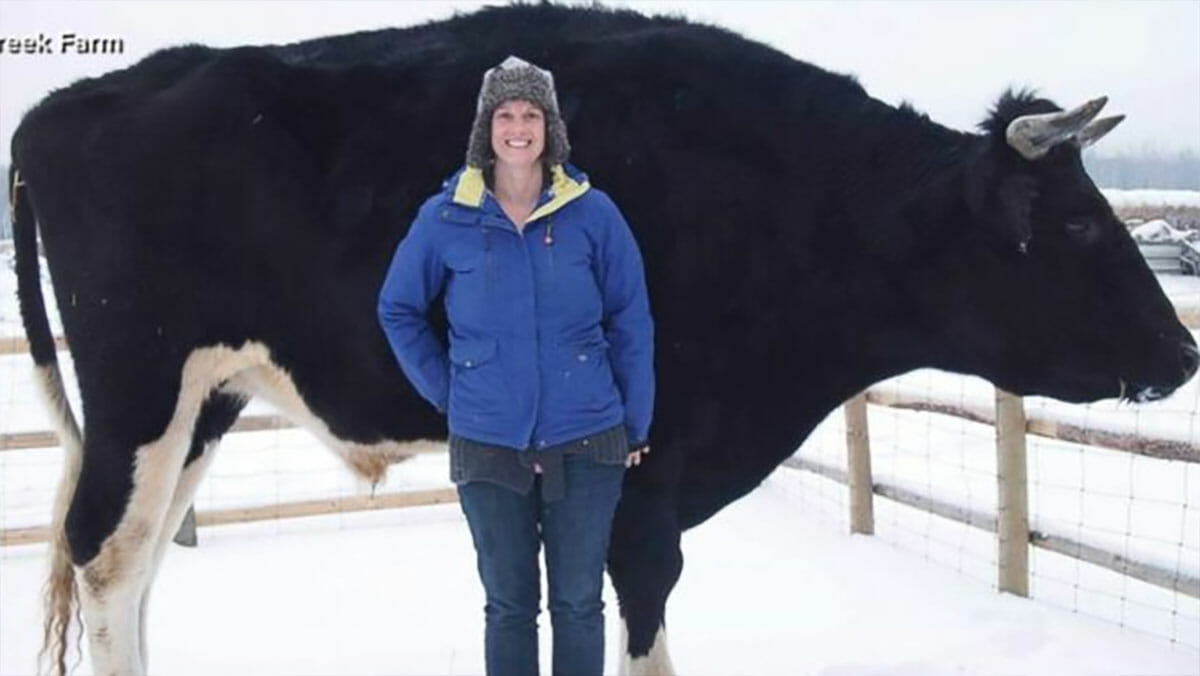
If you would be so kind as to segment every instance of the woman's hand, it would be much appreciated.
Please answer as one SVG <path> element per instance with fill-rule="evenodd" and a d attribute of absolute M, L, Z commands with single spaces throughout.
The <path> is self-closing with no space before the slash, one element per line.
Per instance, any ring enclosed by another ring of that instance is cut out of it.
<path fill-rule="evenodd" d="M 643 454 L 649 454 L 650 450 L 649 444 L 641 444 L 631 447 L 627 456 L 626 467 L 630 467 L 640 465 Z"/>

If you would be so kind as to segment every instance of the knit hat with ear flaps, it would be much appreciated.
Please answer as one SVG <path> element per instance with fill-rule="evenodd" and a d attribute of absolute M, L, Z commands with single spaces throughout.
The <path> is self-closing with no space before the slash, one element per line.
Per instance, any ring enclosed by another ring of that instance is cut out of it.
<path fill-rule="evenodd" d="M 548 167 L 565 163 L 570 152 L 566 129 L 559 110 L 552 73 L 514 56 L 510 56 L 500 64 L 485 73 L 478 99 L 477 111 L 469 141 L 466 161 L 469 166 L 480 168 L 489 167 L 495 159 L 491 145 L 491 119 L 496 108 L 504 102 L 517 99 L 530 101 L 542 109 L 546 122 L 545 145 L 543 159 Z"/>

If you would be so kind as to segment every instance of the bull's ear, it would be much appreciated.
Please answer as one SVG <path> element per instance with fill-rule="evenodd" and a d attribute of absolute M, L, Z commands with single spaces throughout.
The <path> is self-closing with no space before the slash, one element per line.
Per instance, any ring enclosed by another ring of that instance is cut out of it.
<path fill-rule="evenodd" d="M 1021 253 L 1025 253 L 1032 237 L 1032 215 L 1034 203 L 1037 197 L 1037 183 L 1034 177 L 1025 173 L 1015 172 L 1004 175 L 996 181 L 987 181 L 983 176 L 975 176 L 975 189 L 968 192 L 968 201 L 974 222 L 998 239 L 1006 248 L 1010 246 Z"/>

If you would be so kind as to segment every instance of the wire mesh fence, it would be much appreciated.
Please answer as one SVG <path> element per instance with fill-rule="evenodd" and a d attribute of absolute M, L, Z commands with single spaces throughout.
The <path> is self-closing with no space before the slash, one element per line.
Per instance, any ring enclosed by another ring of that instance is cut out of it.
<path fill-rule="evenodd" d="M 1193 647 L 1200 647 L 1200 598 L 1194 588 L 1200 571 L 1200 463 L 1141 456 L 1128 452 L 1031 435 L 1027 436 L 1030 540 L 1029 587 L 1033 599 Z M 996 589 L 999 565 L 994 520 L 997 513 L 996 431 L 993 426 L 944 413 L 908 410 L 872 404 L 869 409 L 872 468 L 875 485 L 875 537 Z M 1140 406 L 1118 405 L 1114 400 L 1081 407 L 1035 398 L 1026 401 L 1030 420 L 1058 420 L 1074 429 L 1196 447 L 1195 427 L 1200 401 L 1194 382 L 1166 401 Z M 815 464 L 826 476 L 812 478 L 807 500 L 839 526 L 845 526 L 851 509 L 849 491 L 822 468 L 846 471 L 845 419 L 835 412 L 819 426 L 796 454 L 808 468 Z M 920 370 L 872 387 L 882 401 L 924 394 L 961 411 L 978 408 L 992 386 L 978 379 Z M 919 510 L 892 497 L 922 505 Z M 1114 566 L 1115 571 L 1086 559 Z"/>

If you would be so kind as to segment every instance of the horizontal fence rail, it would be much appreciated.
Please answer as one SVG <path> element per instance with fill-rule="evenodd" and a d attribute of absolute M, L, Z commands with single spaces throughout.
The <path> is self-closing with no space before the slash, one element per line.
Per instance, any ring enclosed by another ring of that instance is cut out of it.
<path fill-rule="evenodd" d="M 415 490 L 384 494 L 326 498 L 246 507 L 199 511 L 195 515 L 197 526 L 213 526 L 261 521 L 408 507 L 432 505 L 457 502 L 458 498 L 454 487 L 424 490 Z M 44 526 L 0 530 L 0 546 L 31 544 L 46 542 L 49 536 L 49 528 Z"/>
<path fill-rule="evenodd" d="M 1146 438 L 1127 433 L 1086 428 L 1035 416 L 1027 419 L 1026 432 L 1039 437 L 1126 452 L 1153 458 L 1200 463 L 1200 445 L 1173 440 Z M 955 400 L 941 400 L 931 397 L 913 396 L 871 390 L 866 394 L 868 403 L 897 409 L 936 413 L 962 418 L 975 422 L 995 426 L 995 413 L 983 405 L 974 406 Z M 0 434 L 0 452 L 36 448 L 55 448 L 58 444 L 56 433 L 46 430 Z M 245 416 L 238 419 L 230 431 L 237 432 L 291 429 L 297 426 L 287 418 L 275 415 L 262 416 Z"/>
<path fill-rule="evenodd" d="M 36 431 L 0 434 L 0 451 L 24 450 L 38 448 L 52 449 L 60 445 L 55 432 L 43 430 Z M 229 432 L 245 432 L 292 429 L 298 426 L 285 417 L 274 415 L 254 415 L 239 417 Z"/>
<path fill-rule="evenodd" d="M 1153 458 L 1200 463 L 1200 445 L 1180 441 L 1140 437 L 1134 434 L 1080 427 L 1052 419 L 1033 416 L 1026 419 L 1026 433 L 1040 437 L 1084 445 L 1101 447 Z M 992 426 L 996 424 L 994 408 L 981 404 L 975 405 L 923 396 L 914 396 L 871 390 L 867 392 L 867 402 L 893 408 L 936 413 L 957 417 Z"/>
<path fill-rule="evenodd" d="M 28 354 L 30 350 L 28 340 L 23 337 L 5 337 L 0 339 L 0 355 L 24 354 Z M 56 347 L 60 351 L 68 350 L 68 346 L 65 338 L 56 335 L 55 340 Z"/>

